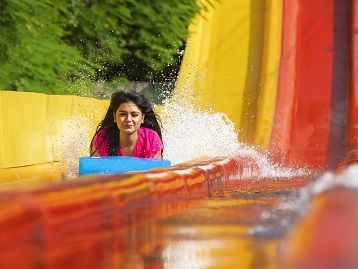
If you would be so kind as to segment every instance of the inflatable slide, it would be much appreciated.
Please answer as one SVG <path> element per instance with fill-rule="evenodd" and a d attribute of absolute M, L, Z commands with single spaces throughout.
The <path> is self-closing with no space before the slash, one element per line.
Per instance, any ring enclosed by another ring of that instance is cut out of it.
<path fill-rule="evenodd" d="M 356 164 L 358 157 L 358 0 L 243 0 L 221 0 L 206 4 L 206 10 L 193 21 L 174 95 L 192 95 L 195 108 L 200 110 L 210 106 L 213 111 L 224 112 L 233 123 L 240 140 L 271 160 L 270 170 L 288 167 L 310 171 L 289 176 L 267 177 L 261 161 L 251 155 L 223 156 L 176 164 L 170 167 L 118 175 L 92 175 L 62 181 L 63 168 L 56 149 L 69 144 L 73 153 L 94 129 L 109 102 L 88 98 L 2 91 L 0 95 L 0 184 L 2 189 L 0 197 L 0 268 L 358 268 L 357 248 L 358 244 L 358 169 Z M 86 125 L 84 135 L 77 133 L 71 142 L 69 132 Z M 68 131 L 65 137 L 59 134 L 64 127 Z"/>

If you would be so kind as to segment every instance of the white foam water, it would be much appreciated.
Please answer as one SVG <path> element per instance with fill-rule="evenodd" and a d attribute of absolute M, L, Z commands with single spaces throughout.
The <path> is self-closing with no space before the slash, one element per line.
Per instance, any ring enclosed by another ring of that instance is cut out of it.
<path fill-rule="evenodd" d="M 251 147 L 242 143 L 238 139 L 238 135 L 235 131 L 234 123 L 223 113 L 214 113 L 210 107 L 198 109 L 192 105 L 192 98 L 188 95 L 182 94 L 179 96 L 175 96 L 165 102 L 160 114 L 163 125 L 163 130 L 162 130 L 165 149 L 164 152 L 164 157 L 172 161 L 173 164 L 191 161 L 198 159 L 220 157 L 231 157 L 236 156 L 245 157 L 249 157 L 255 161 L 258 165 L 260 177 L 284 177 L 303 176 L 309 174 L 309 170 L 303 168 L 299 169 L 287 168 L 283 167 L 279 164 L 271 162 L 268 157 Z"/>
<path fill-rule="evenodd" d="M 76 116 L 60 121 L 56 127 L 57 131 L 54 140 L 54 159 L 60 161 L 63 167 L 63 179 L 70 179 L 78 176 L 78 166 L 80 157 L 89 155 L 89 150 L 91 138 L 94 132 L 92 125 L 89 119 L 80 116 Z"/>

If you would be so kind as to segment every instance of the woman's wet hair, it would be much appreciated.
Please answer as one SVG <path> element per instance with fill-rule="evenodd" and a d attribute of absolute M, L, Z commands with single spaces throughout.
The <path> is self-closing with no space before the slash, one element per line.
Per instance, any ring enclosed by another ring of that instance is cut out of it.
<path fill-rule="evenodd" d="M 94 136 L 103 129 L 106 129 L 106 134 L 102 141 L 99 144 L 97 148 L 93 149 L 93 137 L 91 142 L 90 149 L 91 156 L 93 156 L 102 143 L 106 140 L 108 141 L 108 151 L 110 156 L 114 156 L 118 155 L 119 141 L 119 130 L 116 123 L 114 121 L 114 114 L 122 103 L 132 102 L 140 108 L 141 112 L 145 115 L 144 119 L 144 123 L 141 124 L 141 127 L 149 128 L 155 131 L 159 136 L 162 141 L 162 137 L 159 117 L 155 113 L 149 100 L 142 94 L 135 91 L 119 91 L 112 94 L 110 104 L 106 114 L 103 120 L 99 124 L 97 128 L 96 132 Z"/>

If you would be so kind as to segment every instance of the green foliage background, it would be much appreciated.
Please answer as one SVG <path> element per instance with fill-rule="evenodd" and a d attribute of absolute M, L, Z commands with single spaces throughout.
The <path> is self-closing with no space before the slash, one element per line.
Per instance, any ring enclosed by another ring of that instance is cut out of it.
<path fill-rule="evenodd" d="M 55 94 L 79 94 L 86 95 L 93 90 L 93 81 L 150 81 L 157 80 L 160 75 L 174 68 L 178 61 L 179 53 L 182 48 L 188 32 L 188 26 L 193 17 L 201 8 L 196 0 L 86 0 L 0 0 L 0 90 L 7 90 L 43 92 Z"/>

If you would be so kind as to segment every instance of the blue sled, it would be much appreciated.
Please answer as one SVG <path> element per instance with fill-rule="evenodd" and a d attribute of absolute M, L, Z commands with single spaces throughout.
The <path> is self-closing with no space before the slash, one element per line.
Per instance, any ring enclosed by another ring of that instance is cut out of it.
<path fill-rule="evenodd" d="M 167 167 L 171 166 L 171 162 L 169 160 L 155 159 L 144 158 L 140 158 L 125 156 L 111 156 L 109 157 L 80 157 L 79 162 L 79 175 L 102 174 L 119 174 L 131 171 L 143 171 L 161 167 Z"/>

